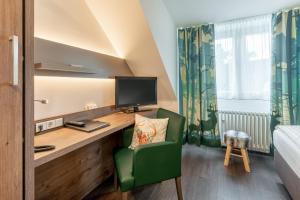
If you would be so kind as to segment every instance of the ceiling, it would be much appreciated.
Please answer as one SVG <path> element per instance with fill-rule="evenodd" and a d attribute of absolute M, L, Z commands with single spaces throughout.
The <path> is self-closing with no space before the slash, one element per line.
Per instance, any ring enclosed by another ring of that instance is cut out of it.
<path fill-rule="evenodd" d="M 190 25 L 204 23 L 213 23 L 231 20 L 241 18 L 254 16 L 271 13 L 281 9 L 296 6 L 300 6 L 300 0 L 208 0 L 162 0 L 169 11 L 175 22 L 177 26 L 184 25 Z"/>

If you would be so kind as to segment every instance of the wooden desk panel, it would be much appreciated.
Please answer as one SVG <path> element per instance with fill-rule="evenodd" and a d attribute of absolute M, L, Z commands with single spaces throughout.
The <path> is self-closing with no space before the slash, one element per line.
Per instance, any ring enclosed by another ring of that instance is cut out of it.
<path fill-rule="evenodd" d="M 120 135 L 121 134 L 116 133 L 94 142 L 58 158 L 48 162 L 35 168 L 35 199 L 38 200 L 80 200 L 94 189 L 105 180 L 113 175 L 114 167 L 113 154 L 113 150 L 117 147 Z"/>
<path fill-rule="evenodd" d="M 95 132 L 88 133 L 68 128 L 63 128 L 49 132 L 43 135 L 35 136 L 34 141 L 34 145 L 55 145 L 56 147 L 54 150 L 45 152 L 35 153 L 34 158 L 34 166 L 36 167 L 69 153 L 84 146 L 116 132 L 122 129 L 134 124 L 134 113 L 130 114 L 120 112 L 112 114 L 96 119 L 98 120 L 111 123 L 112 124 L 108 127 L 94 131 Z M 156 112 L 156 110 L 152 110 L 154 111 L 140 112 L 139 114 L 147 116 L 153 116 Z"/>

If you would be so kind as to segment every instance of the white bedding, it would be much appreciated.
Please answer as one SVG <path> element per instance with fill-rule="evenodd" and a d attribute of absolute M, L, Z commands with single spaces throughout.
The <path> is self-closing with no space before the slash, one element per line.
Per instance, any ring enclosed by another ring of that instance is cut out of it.
<path fill-rule="evenodd" d="M 300 179 L 300 126 L 277 126 L 276 130 L 274 132 L 274 145 L 277 150 L 283 158 L 297 175 Z"/>

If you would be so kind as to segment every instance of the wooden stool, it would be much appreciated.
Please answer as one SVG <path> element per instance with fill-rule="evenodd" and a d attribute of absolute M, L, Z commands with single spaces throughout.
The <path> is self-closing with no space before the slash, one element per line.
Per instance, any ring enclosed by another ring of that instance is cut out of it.
<path fill-rule="evenodd" d="M 250 138 L 248 134 L 244 132 L 231 130 L 224 133 L 224 141 L 227 146 L 225 158 L 224 162 L 224 166 L 228 167 L 227 166 L 229 165 L 230 157 L 231 155 L 239 157 L 243 159 L 244 167 L 247 172 L 250 172 L 250 169 L 248 152 L 247 150 Z"/>

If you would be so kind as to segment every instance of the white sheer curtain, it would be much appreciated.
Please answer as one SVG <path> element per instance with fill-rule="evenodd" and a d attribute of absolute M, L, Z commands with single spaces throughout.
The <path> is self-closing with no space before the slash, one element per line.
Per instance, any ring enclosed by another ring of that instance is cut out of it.
<path fill-rule="evenodd" d="M 271 15 L 263 16 L 239 20 L 232 21 L 215 25 L 215 41 L 217 88 L 218 99 L 247 100 L 270 100 L 271 57 Z"/>

